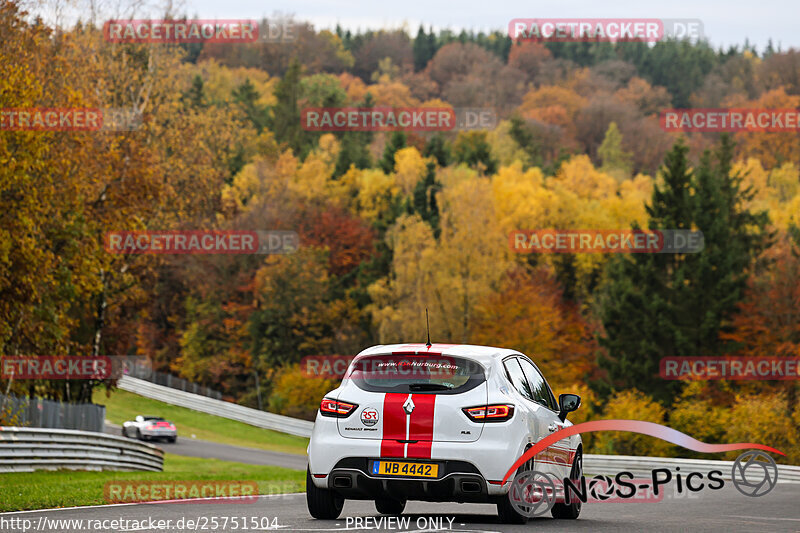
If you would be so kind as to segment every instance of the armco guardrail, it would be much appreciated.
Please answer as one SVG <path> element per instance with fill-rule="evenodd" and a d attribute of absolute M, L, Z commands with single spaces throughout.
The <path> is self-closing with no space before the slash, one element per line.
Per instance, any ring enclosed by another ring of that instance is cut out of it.
<path fill-rule="evenodd" d="M 84 470 L 122 470 L 163 471 L 163 452 L 159 447 L 117 436 L 87 431 L 18 427 L 0 427 L 0 472 L 28 472 L 36 470 L 54 470 L 61 469 Z"/>
<path fill-rule="evenodd" d="M 730 479 L 734 461 L 729 461 L 651 457 L 600 455 L 586 454 L 584 461 L 584 473 L 591 475 L 612 475 L 624 471 L 630 472 L 636 477 L 650 478 L 652 469 L 665 468 L 672 470 L 678 465 L 685 472 L 695 471 L 705 474 L 713 470 L 721 470 L 723 479 Z M 800 483 L 800 466 L 778 465 L 778 483 Z"/>
<path fill-rule="evenodd" d="M 205 413 L 239 421 L 250 425 L 304 437 L 310 437 L 313 426 L 313 422 L 293 418 L 263 411 L 170 388 L 127 376 L 123 376 L 117 383 L 117 388 L 166 403 L 183 407 Z"/>

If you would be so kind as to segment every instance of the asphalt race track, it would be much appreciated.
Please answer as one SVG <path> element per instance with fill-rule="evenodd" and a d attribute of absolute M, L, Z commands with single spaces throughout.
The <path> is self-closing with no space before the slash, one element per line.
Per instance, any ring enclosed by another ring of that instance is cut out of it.
<path fill-rule="evenodd" d="M 769 494 L 758 498 L 745 497 L 729 485 L 718 491 L 702 491 L 690 499 L 667 498 L 657 503 L 597 503 L 585 505 L 580 518 L 575 521 L 558 521 L 549 517 L 536 518 L 524 526 L 500 524 L 494 512 L 494 507 L 490 505 L 409 503 L 402 518 L 409 518 L 408 526 L 399 527 L 393 522 L 391 531 L 433 531 L 440 523 L 449 531 L 592 531 L 615 532 L 647 531 L 760 532 L 800 532 L 800 485 L 779 483 Z M 305 494 L 262 496 L 254 503 L 211 503 L 207 500 L 187 503 L 131 504 L 0 514 L 0 523 L 5 523 L 4 531 L 23 531 L 20 527 L 8 528 L 9 518 L 30 519 L 29 531 L 80 531 L 53 521 L 69 519 L 98 520 L 111 519 L 148 520 L 172 520 L 172 527 L 164 529 L 141 527 L 119 528 L 115 531 L 245 531 L 241 524 L 243 520 L 260 524 L 257 529 L 248 527 L 248 531 L 276 529 L 287 531 L 329 531 L 352 530 L 356 531 L 377 530 L 374 519 L 380 519 L 371 502 L 347 501 L 341 519 L 334 521 L 318 521 L 310 518 L 306 509 Z M 179 519 L 201 521 L 190 528 L 176 529 L 175 524 Z M 229 522 L 228 527 L 212 527 L 212 518 L 220 525 L 226 516 Z M 231 528 L 233 516 L 239 519 L 239 529 Z M 355 524 L 355 518 L 368 518 L 370 522 Z M 107 531 L 93 527 L 91 531 Z"/>
<path fill-rule="evenodd" d="M 409 531 L 529 531 L 533 530 L 625 532 L 635 531 L 770 532 L 800 532 L 800 484 L 780 483 L 769 493 L 761 497 L 746 497 L 729 484 L 720 490 L 706 490 L 690 495 L 667 494 L 661 502 L 619 503 L 589 503 L 584 505 L 580 518 L 575 521 L 554 520 L 548 516 L 534 518 L 525 526 L 500 524 L 493 505 L 409 503 L 402 518 L 409 520 L 399 525 L 394 517 L 388 525 L 385 518 L 377 514 L 372 502 L 347 501 L 341 519 L 334 521 L 313 520 L 307 512 L 304 494 L 261 496 L 252 503 L 232 503 L 209 500 L 196 500 L 186 503 L 125 504 L 0 514 L 0 532 L 22 532 L 21 522 L 9 523 L 11 519 L 28 520 L 27 531 L 51 532 L 90 531 L 148 532 L 153 531 L 259 531 L 267 530 L 300 531 L 366 531 L 370 530 Z M 174 444 L 159 444 L 166 452 L 197 457 L 216 458 L 253 464 L 277 465 L 302 470 L 306 468 L 306 457 L 302 456 L 227 445 L 182 437 Z M 134 519 L 140 523 L 117 528 L 89 526 L 86 520 Z M 82 530 L 63 520 L 84 520 Z M 233 525 L 233 518 L 238 519 L 238 528 Z M 152 518 L 153 528 L 147 524 Z M 109 432 L 120 432 L 109 427 Z M 190 527 L 185 523 L 194 520 Z"/>

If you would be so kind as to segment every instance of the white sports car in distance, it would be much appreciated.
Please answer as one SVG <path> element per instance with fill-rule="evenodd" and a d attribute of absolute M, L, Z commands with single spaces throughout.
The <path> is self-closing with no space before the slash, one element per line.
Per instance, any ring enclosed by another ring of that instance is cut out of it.
<path fill-rule="evenodd" d="M 308 449 L 307 502 L 311 516 L 321 519 L 335 519 L 340 515 L 345 499 L 374 500 L 378 513 L 401 514 L 407 501 L 494 503 L 503 522 L 524 523 L 528 518 L 516 510 L 507 496 L 514 476 L 503 485 L 502 480 L 513 463 L 534 443 L 571 423 L 564 417 L 579 407 L 581 398 L 573 394 L 561 394 L 558 403 L 538 367 L 526 355 L 514 350 L 481 346 L 433 344 L 401 344 L 367 348 L 353 359 L 340 386 L 322 399 Z M 582 475 L 582 442 L 579 434 L 554 443 L 517 471 L 533 470 L 577 481 Z M 578 518 L 581 501 L 565 504 L 562 496 L 551 512 L 555 518 Z"/>
<path fill-rule="evenodd" d="M 154 416 L 147 416 L 137 415 L 134 421 L 125 421 L 122 428 L 122 435 L 126 437 L 142 440 L 164 439 L 172 443 L 176 442 L 177 436 L 177 431 L 174 424 L 160 417 Z"/>

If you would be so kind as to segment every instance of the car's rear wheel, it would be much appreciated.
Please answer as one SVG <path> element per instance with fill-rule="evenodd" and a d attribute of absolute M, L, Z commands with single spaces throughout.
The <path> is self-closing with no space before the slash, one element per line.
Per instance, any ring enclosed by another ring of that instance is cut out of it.
<path fill-rule="evenodd" d="M 145 440 L 140 430 L 137 427 L 136 434 L 136 438 L 139 440 Z"/>
<path fill-rule="evenodd" d="M 375 506 L 377 511 L 382 514 L 389 515 L 399 515 L 403 513 L 406 503 L 405 501 L 385 499 L 375 500 Z"/>
<path fill-rule="evenodd" d="M 520 514 L 512 505 L 508 497 L 506 496 L 501 496 L 497 503 L 497 513 L 502 523 L 511 524 L 526 524 L 528 521 L 528 517 Z"/>
<path fill-rule="evenodd" d="M 331 520 L 339 517 L 342 511 L 344 503 L 344 498 L 334 491 L 326 489 L 321 489 L 315 486 L 311 477 L 310 470 L 307 469 L 306 491 L 307 501 L 307 506 L 311 516 L 317 519 Z"/>
<path fill-rule="evenodd" d="M 511 524 L 527 524 L 529 517 L 518 512 L 511 503 L 509 496 L 506 495 L 501 497 L 497 502 L 497 512 L 501 522 Z M 528 461 L 519 467 L 516 474 L 519 474 L 526 471 L 534 471 L 534 459 L 529 459 Z M 525 451 L 527 452 L 527 447 Z"/>
<path fill-rule="evenodd" d="M 168 437 L 167 440 L 171 443 L 175 443 L 177 439 L 177 437 Z"/>
<path fill-rule="evenodd" d="M 577 519 L 581 511 L 582 503 L 577 497 L 573 497 L 570 504 L 562 503 L 556 503 L 552 508 L 551 513 L 554 518 L 561 519 Z M 570 478 L 577 487 L 583 474 L 582 461 L 582 451 L 578 451 L 574 460 L 570 474 Z"/>

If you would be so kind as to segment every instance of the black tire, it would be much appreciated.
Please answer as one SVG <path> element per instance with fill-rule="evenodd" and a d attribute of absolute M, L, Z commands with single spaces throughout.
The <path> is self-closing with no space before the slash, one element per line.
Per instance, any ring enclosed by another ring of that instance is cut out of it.
<path fill-rule="evenodd" d="M 504 495 L 499 498 L 496 503 L 497 509 L 497 513 L 502 523 L 511 524 L 525 524 L 529 521 L 529 517 L 521 514 L 512 505 L 508 495 Z M 534 470 L 534 462 L 532 458 L 519 467 L 516 474 L 519 474 L 526 471 L 530 471 Z"/>
<path fill-rule="evenodd" d="M 405 501 L 395 500 L 382 499 L 375 501 L 375 506 L 378 513 L 388 515 L 400 515 L 403 513 L 406 503 Z"/>
<path fill-rule="evenodd" d="M 126 438 L 129 438 L 127 432 L 127 427 L 126 429 L 123 425 L 121 432 L 121 435 Z"/>
<path fill-rule="evenodd" d="M 139 429 L 137 427 L 136 434 L 136 438 L 143 441 L 146 440 Z"/>
<path fill-rule="evenodd" d="M 315 486 L 312 480 L 310 470 L 307 469 L 306 492 L 307 505 L 310 515 L 316 519 L 329 520 L 333 520 L 338 518 L 342 511 L 344 503 L 344 498 L 334 491 L 326 489 L 321 489 Z"/>
<path fill-rule="evenodd" d="M 519 514 L 513 506 L 507 496 L 501 496 L 497 501 L 497 513 L 502 523 L 509 524 L 527 524 L 529 517 Z"/>
<path fill-rule="evenodd" d="M 577 519 L 581 511 L 582 503 L 578 498 L 574 498 L 574 501 L 568 505 L 565 503 L 556 503 L 551 510 L 551 515 L 557 519 Z M 578 486 L 578 482 L 583 475 L 582 462 L 582 450 L 576 454 L 570 474 L 570 479 Z"/>
<path fill-rule="evenodd" d="M 177 437 L 168 437 L 167 440 L 170 443 L 175 443 L 177 439 Z"/>

